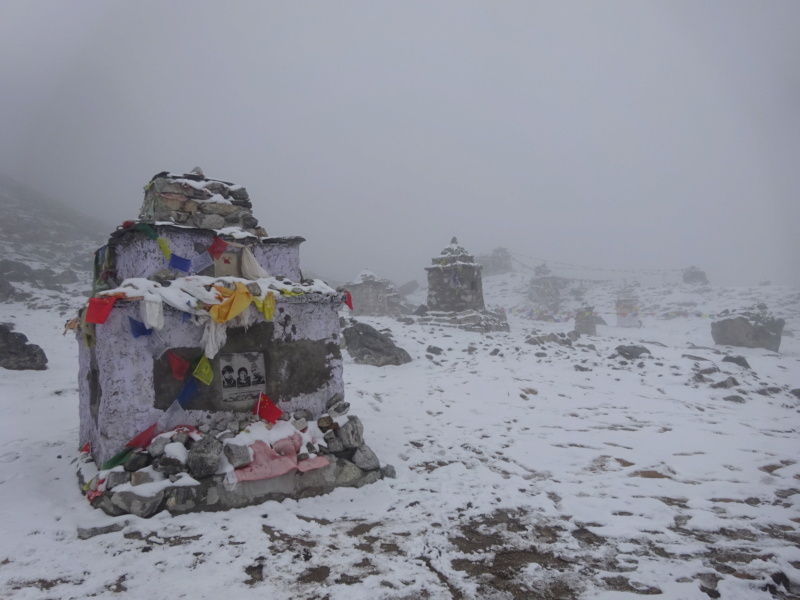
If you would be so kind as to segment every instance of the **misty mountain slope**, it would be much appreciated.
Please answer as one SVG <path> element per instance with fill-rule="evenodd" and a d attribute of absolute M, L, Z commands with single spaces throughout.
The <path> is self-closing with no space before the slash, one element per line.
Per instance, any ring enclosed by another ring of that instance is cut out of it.
<path fill-rule="evenodd" d="M 483 335 L 445 327 L 400 323 L 390 318 L 359 318 L 390 334 L 415 360 L 403 366 L 378 368 L 354 363 L 344 351 L 347 400 L 365 425 L 365 439 L 383 462 L 396 466 L 397 476 L 360 489 L 340 489 L 326 496 L 206 514 L 111 518 L 91 508 L 78 490 L 74 472 L 78 445 L 76 339 L 60 336 L 61 320 L 53 313 L 13 303 L 0 305 L 0 321 L 13 310 L 52 358 L 48 372 L 0 372 L 1 397 L 0 510 L 8 516 L 0 543 L 0 596 L 16 599 L 110 597 L 125 591 L 132 597 L 215 597 L 336 600 L 411 599 L 618 599 L 652 595 L 672 599 L 766 600 L 796 598 L 800 579 L 800 465 L 796 457 L 800 423 L 800 339 L 785 337 L 779 354 L 757 349 L 715 347 L 710 338 L 710 319 L 702 317 L 644 318 L 640 330 L 598 325 L 598 335 L 582 337 L 572 343 L 526 343 L 532 330 L 561 337 L 573 324 L 533 321 L 511 310 L 527 302 L 525 275 L 488 276 L 484 283 L 487 304 L 507 307 L 512 331 Z M 712 289 L 697 296 L 708 310 L 758 298 L 785 309 L 790 324 L 797 328 L 797 289 Z M 683 291 L 654 289 L 641 295 L 665 310 L 684 302 Z M 601 311 L 615 296 L 615 287 L 602 285 L 586 293 Z M 625 361 L 614 349 L 621 344 L 643 344 L 651 354 Z M 109 525 L 120 530 L 81 541 L 77 529 Z M 728 352 L 746 357 L 751 369 L 721 360 Z"/>
<path fill-rule="evenodd" d="M 0 274 L 4 288 L 2 299 L 23 301 L 34 307 L 58 306 L 63 311 L 76 307 L 83 293 L 90 288 L 94 250 L 103 244 L 111 228 L 6 176 L 0 175 L 0 210 L 3 216 L 0 220 Z"/>

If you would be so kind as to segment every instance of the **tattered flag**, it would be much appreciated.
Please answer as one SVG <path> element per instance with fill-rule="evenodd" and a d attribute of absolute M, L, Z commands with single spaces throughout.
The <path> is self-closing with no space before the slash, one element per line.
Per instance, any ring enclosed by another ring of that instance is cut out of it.
<path fill-rule="evenodd" d="M 88 323 L 101 324 L 105 323 L 117 299 L 116 297 L 94 297 L 89 299 L 85 317 L 85 321 Z"/>

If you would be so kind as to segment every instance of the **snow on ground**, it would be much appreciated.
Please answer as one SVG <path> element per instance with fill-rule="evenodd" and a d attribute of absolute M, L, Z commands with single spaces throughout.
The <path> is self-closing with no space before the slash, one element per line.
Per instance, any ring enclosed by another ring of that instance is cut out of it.
<path fill-rule="evenodd" d="M 709 317 L 644 318 L 642 329 L 617 329 L 610 315 L 596 336 L 580 338 L 573 346 L 525 344 L 533 329 L 545 334 L 570 331 L 572 323 L 544 323 L 510 315 L 511 332 L 484 335 L 381 318 L 362 320 L 390 332 L 415 360 L 403 366 L 379 368 L 353 364 L 345 352 L 346 397 L 365 426 L 365 439 L 382 460 L 397 467 L 397 476 L 357 490 L 344 488 L 326 496 L 215 513 L 110 518 L 91 508 L 79 491 L 75 475 L 78 442 L 77 349 L 73 336 L 62 337 L 65 316 L 17 305 L 1 305 L 0 316 L 45 349 L 51 364 L 46 372 L 1 371 L 0 502 L 4 523 L 0 552 L 0 598 L 84 598 L 88 597 L 328 599 L 332 600 L 445 598 L 634 598 L 641 595 L 688 599 L 796 598 L 800 584 L 800 467 L 798 460 L 800 401 L 789 391 L 800 387 L 800 339 L 785 336 L 780 353 L 739 348 L 730 351 L 747 359 L 752 371 L 724 361 L 711 341 Z M 692 311 L 707 313 L 764 302 L 787 321 L 787 330 L 800 332 L 800 294 L 784 288 L 696 291 L 655 286 L 638 290 L 648 311 L 659 314 L 693 301 Z M 512 274 L 485 278 L 486 303 L 511 309 L 522 304 L 527 277 Z M 590 288 L 583 299 L 601 312 L 612 312 L 614 286 Z M 626 362 L 613 351 L 619 343 L 645 345 L 653 356 Z M 123 529 L 81 540 L 77 529 L 119 523 Z M 732 376 L 739 383 L 730 390 L 710 386 Z M 705 383 L 693 380 L 699 370 L 717 367 Z"/>

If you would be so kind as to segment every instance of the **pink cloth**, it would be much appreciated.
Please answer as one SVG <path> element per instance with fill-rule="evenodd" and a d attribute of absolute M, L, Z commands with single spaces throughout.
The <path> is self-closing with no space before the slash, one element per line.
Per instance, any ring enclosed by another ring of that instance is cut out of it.
<path fill-rule="evenodd" d="M 297 452 L 302 446 L 302 437 L 298 432 L 289 437 L 278 441 L 272 447 L 260 440 L 251 445 L 254 457 L 251 464 L 235 471 L 237 481 L 252 481 L 276 477 L 296 469 L 303 472 L 326 466 L 330 464 L 327 458 L 319 456 L 298 462 L 297 457 Z"/>

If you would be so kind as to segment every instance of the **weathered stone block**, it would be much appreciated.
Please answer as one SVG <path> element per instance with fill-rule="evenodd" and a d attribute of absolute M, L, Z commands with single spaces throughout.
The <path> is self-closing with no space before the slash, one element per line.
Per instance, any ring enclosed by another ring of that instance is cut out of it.
<path fill-rule="evenodd" d="M 380 468 L 380 462 L 377 456 L 367 445 L 363 445 L 356 449 L 351 460 L 356 466 L 365 471 L 372 471 Z"/>
<path fill-rule="evenodd" d="M 208 477 L 214 474 L 219 465 L 220 457 L 223 450 L 222 443 L 210 435 L 206 435 L 200 440 L 195 443 L 189 451 L 187 464 L 190 475 L 197 478 Z"/>
<path fill-rule="evenodd" d="M 129 513 L 144 518 L 149 518 L 160 510 L 162 502 L 164 498 L 164 491 L 160 491 L 152 496 L 142 496 L 131 491 L 121 491 L 113 494 L 111 498 L 111 504 L 123 511 L 121 514 Z"/>
<path fill-rule="evenodd" d="M 236 469 L 249 465 L 252 461 L 250 450 L 248 446 L 229 443 L 224 445 L 223 451 L 230 464 Z"/>
<path fill-rule="evenodd" d="M 357 416 L 350 416 L 347 423 L 341 426 L 337 433 L 338 438 L 342 443 L 345 449 L 358 448 L 364 444 L 363 434 L 364 428 L 362 423 Z"/>

